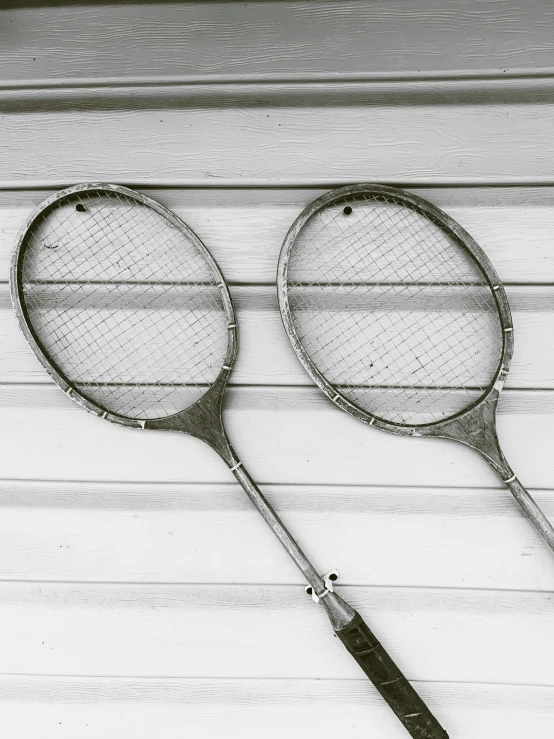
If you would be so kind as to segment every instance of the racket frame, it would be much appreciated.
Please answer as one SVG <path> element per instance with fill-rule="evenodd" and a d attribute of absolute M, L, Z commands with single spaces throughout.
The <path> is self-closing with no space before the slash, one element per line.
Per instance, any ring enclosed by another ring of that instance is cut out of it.
<path fill-rule="evenodd" d="M 11 265 L 10 284 L 12 301 L 19 325 L 32 350 L 50 376 L 72 400 L 93 414 L 116 424 L 130 428 L 162 430 L 182 432 L 205 441 L 218 453 L 229 467 L 251 500 L 318 595 L 326 593 L 324 581 L 280 520 L 242 465 L 228 439 L 223 422 L 223 399 L 226 386 L 238 352 L 237 325 L 230 292 L 219 267 L 208 250 L 197 236 L 180 218 L 160 204 L 144 195 L 119 185 L 103 183 L 88 183 L 68 188 L 53 195 L 42 203 L 29 217 L 18 234 Z M 153 209 L 166 218 L 192 241 L 209 263 L 217 280 L 228 325 L 228 343 L 221 370 L 213 383 L 196 402 L 174 414 L 152 419 L 137 419 L 125 417 L 108 411 L 83 396 L 79 389 L 50 358 L 32 328 L 22 292 L 21 270 L 27 232 L 42 215 L 59 201 L 85 192 L 111 192 L 137 201 Z M 340 627 L 350 624 L 355 612 L 333 593 L 324 603 L 334 626 Z"/>
<path fill-rule="evenodd" d="M 402 436 L 437 437 L 457 441 L 475 450 L 489 463 L 512 494 L 526 515 L 554 553 L 554 527 L 513 472 L 500 446 L 496 428 L 496 413 L 499 397 L 508 373 L 514 346 L 513 324 L 507 296 L 495 269 L 484 252 L 474 240 L 458 223 L 442 210 L 416 195 L 393 187 L 369 183 L 363 183 L 332 190 L 309 204 L 291 226 L 282 247 L 278 264 L 277 287 L 280 310 L 286 332 L 300 361 L 310 376 L 332 402 L 366 424 Z M 480 397 L 460 411 L 444 419 L 424 424 L 401 424 L 383 419 L 360 408 L 351 402 L 322 375 L 305 350 L 295 328 L 289 305 L 287 273 L 291 250 L 300 231 L 312 215 L 331 203 L 345 200 L 350 196 L 365 193 L 390 198 L 426 216 L 465 249 L 480 267 L 494 296 L 502 333 L 502 348 L 498 367 L 490 383 Z"/>
<path fill-rule="evenodd" d="M 223 439 L 213 431 L 209 434 L 205 416 L 208 411 L 212 414 L 219 400 L 220 414 L 223 394 L 237 355 L 238 344 L 235 314 L 229 290 L 217 263 L 199 238 L 180 218 L 159 203 L 145 195 L 120 185 L 105 183 L 86 183 L 67 188 L 54 194 L 43 202 L 27 219 L 18 234 L 11 262 L 10 279 L 12 305 L 21 329 L 35 355 L 49 375 L 69 397 L 90 412 L 113 423 L 132 428 L 158 428 L 171 426 L 169 419 L 173 419 L 173 425 L 184 431 L 186 425 L 188 433 L 202 438 L 212 445 L 219 443 L 229 459 L 230 446 L 222 444 Z M 21 274 L 28 232 L 45 213 L 64 201 L 80 194 L 103 192 L 112 193 L 137 202 L 152 209 L 164 217 L 190 240 L 210 265 L 218 284 L 228 325 L 228 341 L 226 353 L 219 375 L 198 401 L 176 414 L 157 419 L 137 419 L 123 416 L 106 410 L 88 399 L 47 354 L 33 328 L 26 306 L 22 288 Z"/>
<path fill-rule="evenodd" d="M 399 435 L 416 436 L 437 436 L 464 440 L 460 434 L 453 435 L 460 425 L 476 427 L 476 409 L 486 404 L 495 408 L 505 379 L 508 373 L 514 345 L 512 317 L 507 296 L 496 271 L 487 256 L 475 241 L 458 223 L 442 210 L 416 195 L 393 187 L 370 183 L 362 183 L 332 190 L 310 203 L 295 220 L 285 237 L 279 258 L 277 274 L 277 291 L 282 320 L 287 334 L 300 361 L 310 376 L 330 400 L 342 409 L 367 424 Z M 351 401 L 324 377 L 306 351 L 296 330 L 292 316 L 288 295 L 288 267 L 291 251 L 301 230 L 313 215 L 330 204 L 342 201 L 359 194 L 375 195 L 382 198 L 392 198 L 398 203 L 423 214 L 455 240 L 458 245 L 467 251 L 480 267 L 492 292 L 498 312 L 502 334 L 502 347 L 500 359 L 495 375 L 486 390 L 474 401 L 463 409 L 445 419 L 423 424 L 403 424 L 387 420 L 362 409 Z"/>
<path fill-rule="evenodd" d="M 226 386 L 238 352 L 237 323 L 230 293 L 222 273 L 213 257 L 198 237 L 180 218 L 160 204 L 144 195 L 119 185 L 104 183 L 87 183 L 68 188 L 53 195 L 42 203 L 28 218 L 19 232 L 11 262 L 10 287 L 13 307 L 20 327 L 32 350 L 50 376 L 72 400 L 93 414 L 116 424 L 130 428 L 161 430 L 182 432 L 205 441 L 222 457 L 248 496 L 303 574 L 318 596 L 327 595 L 327 589 L 323 580 L 286 528 L 242 465 L 228 439 L 223 422 L 223 399 Z M 153 209 L 166 218 L 192 241 L 209 263 L 217 280 L 228 325 L 228 344 L 222 367 L 215 381 L 196 402 L 174 414 L 152 419 L 134 419 L 110 412 L 86 398 L 43 349 L 40 340 L 34 332 L 23 297 L 21 274 L 27 232 L 43 214 L 57 203 L 78 194 L 89 192 L 111 192 L 139 202 Z M 329 593 L 324 605 L 334 628 L 341 628 L 351 623 L 356 612 L 334 593 Z"/>

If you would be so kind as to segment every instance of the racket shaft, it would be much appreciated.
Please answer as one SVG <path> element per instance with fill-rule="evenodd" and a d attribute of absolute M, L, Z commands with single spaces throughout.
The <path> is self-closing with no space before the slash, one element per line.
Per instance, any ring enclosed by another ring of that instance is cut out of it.
<path fill-rule="evenodd" d="M 325 585 L 322 579 L 306 556 L 252 479 L 242 464 L 240 462 L 232 468 L 233 473 L 246 494 L 302 573 L 317 595 L 325 592 Z"/>
<path fill-rule="evenodd" d="M 323 581 L 242 465 L 237 463 L 231 469 L 247 495 L 317 594 L 322 597 L 320 601 L 323 605 L 337 635 L 413 738 L 418 739 L 448 739 L 448 736 L 420 697 L 389 656 L 358 613 L 334 592 L 328 592 Z"/>
<path fill-rule="evenodd" d="M 336 631 L 337 635 L 413 738 L 418 739 L 448 739 L 448 735 L 415 690 L 390 657 L 358 613 L 357 612 L 354 619 L 347 627 Z"/>
<path fill-rule="evenodd" d="M 554 552 L 554 528 L 531 496 L 516 477 L 508 481 L 504 480 L 505 484 L 519 504 L 526 516 L 534 526 L 552 551 Z"/>

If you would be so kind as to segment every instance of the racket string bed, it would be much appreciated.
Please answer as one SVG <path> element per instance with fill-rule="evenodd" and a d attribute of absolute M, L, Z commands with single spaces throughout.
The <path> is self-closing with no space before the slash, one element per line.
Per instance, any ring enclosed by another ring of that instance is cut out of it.
<path fill-rule="evenodd" d="M 322 375 L 344 396 L 374 415 L 399 423 L 429 422 L 448 417 L 479 398 L 489 385 L 496 370 L 502 347 L 502 334 L 490 288 L 477 263 L 428 219 L 406 208 L 390 197 L 379 199 L 362 196 L 335 202 L 315 214 L 298 234 L 288 259 L 288 288 L 291 316 L 301 344 Z M 434 303 L 438 310 L 428 309 Z"/>
<path fill-rule="evenodd" d="M 22 270 L 22 279 L 31 325 L 55 364 L 80 387 L 86 397 L 118 414 L 140 418 L 151 418 L 182 410 L 184 397 L 194 402 L 218 376 L 227 348 L 227 324 L 217 277 L 195 245 L 177 227 L 161 226 L 158 214 L 118 193 L 84 193 L 57 204 L 38 220 L 29 234 Z"/>

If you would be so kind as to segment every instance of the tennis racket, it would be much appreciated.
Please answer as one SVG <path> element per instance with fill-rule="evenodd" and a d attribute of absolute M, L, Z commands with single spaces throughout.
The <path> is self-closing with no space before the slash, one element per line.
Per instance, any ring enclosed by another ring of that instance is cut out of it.
<path fill-rule="evenodd" d="M 496 430 L 496 408 L 513 352 L 514 340 L 510 308 L 504 288 L 487 256 L 466 231 L 448 215 L 422 198 L 392 187 L 362 183 L 334 190 L 313 201 L 294 222 L 284 241 L 278 265 L 278 297 L 284 326 L 295 352 L 312 379 L 337 406 L 370 425 L 399 435 L 441 437 L 456 440 L 478 451 L 496 471 L 552 551 L 554 548 L 554 529 L 510 467 L 500 447 Z"/>
<path fill-rule="evenodd" d="M 305 577 L 313 599 L 322 604 L 336 633 L 413 737 L 417 739 L 447 739 L 447 735 L 358 614 L 332 590 L 336 574 L 320 576 L 260 492 L 231 447 L 223 425 L 222 408 L 224 392 L 237 352 L 237 328 L 229 290 L 214 259 L 196 235 L 175 215 L 151 199 L 121 186 L 93 183 L 70 188 L 50 197 L 32 214 L 19 235 L 11 266 L 11 295 L 18 322 L 33 351 L 55 382 L 77 403 L 98 416 L 129 428 L 180 431 L 204 440 L 224 459 L 247 495 Z"/>

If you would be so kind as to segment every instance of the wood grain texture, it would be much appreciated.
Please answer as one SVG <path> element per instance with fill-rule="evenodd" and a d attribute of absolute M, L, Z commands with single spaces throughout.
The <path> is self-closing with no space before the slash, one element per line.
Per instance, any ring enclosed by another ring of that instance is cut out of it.
<path fill-rule="evenodd" d="M 440 439 L 400 438 L 371 429 L 333 406 L 319 391 L 302 388 L 231 388 L 227 395 L 224 417 L 232 444 L 258 483 L 412 485 L 495 486 L 499 483 L 492 471 L 468 448 Z M 26 478 L 76 480 L 230 482 L 229 471 L 209 447 L 198 440 L 172 433 L 123 429 L 85 412 L 54 386 L 19 386 L 0 387 L 0 405 L 4 422 L 1 440 L 4 453 L 3 476 L 16 479 Z M 519 477 L 528 487 L 552 488 L 550 449 L 554 426 L 554 398 L 551 391 L 506 391 L 499 406 L 499 435 L 507 457 Z"/>
<path fill-rule="evenodd" d="M 2 75 L 5 82 L 28 83 L 37 79 L 57 83 L 63 80 L 173 78 L 193 80 L 216 78 L 234 79 L 257 78 L 377 77 L 484 74 L 547 71 L 553 70 L 552 36 L 554 29 L 554 14 L 547 0 L 533 0 L 523 5 L 516 0 L 493 2 L 470 0 L 462 6 L 454 0 L 426 0 L 422 3 L 351 0 L 343 2 L 170 3 L 81 5 L 64 3 L 53 7 L 18 7 L 10 2 L 3 13 Z M 78 54 L 74 39 L 79 38 Z"/>
<path fill-rule="evenodd" d="M 247 583 L 302 583 L 302 578 L 274 541 L 238 485 L 59 482 L 55 481 L 5 480 L 0 482 L 0 578 L 11 580 L 128 582 Z M 551 556 L 504 489 L 428 488 L 266 485 L 263 491 L 308 554 L 314 556 L 322 572 L 337 566 L 342 584 L 371 585 L 494 588 L 553 591 L 554 573 Z M 532 494 L 547 515 L 554 518 L 554 493 L 550 490 L 532 490 Z"/>
<path fill-rule="evenodd" d="M 301 586 L 213 586 L 4 583 L 0 589 L 0 611 L 4 628 L 0 637 L 4 673 L 56 675 L 184 677 L 256 677 L 360 679 L 359 668 L 334 637 L 323 612 L 318 610 Z M 364 617 L 410 680 L 451 681 L 553 685 L 552 660 L 537 658 L 537 652 L 547 656 L 554 646 L 551 625 L 553 605 L 550 593 L 429 589 L 345 587 L 340 590 Z"/>
<path fill-rule="evenodd" d="M 240 284 L 274 284 L 279 251 L 289 227 L 306 205 L 324 193 L 325 189 L 250 188 L 222 189 L 215 187 L 200 189 L 160 189 L 147 187 L 144 192 L 176 212 L 192 228 L 208 247 L 218 262 L 228 282 Z M 411 190 L 444 210 L 460 223 L 484 249 L 505 283 L 552 283 L 554 272 L 554 189 L 547 187 L 514 187 L 504 188 L 468 187 L 417 188 Z M 40 190 L 0 191 L 0 282 L 8 279 L 9 261 L 19 229 L 33 209 L 49 196 L 53 189 Z"/>
<path fill-rule="evenodd" d="M 10 676 L 0 680 L 2 700 L 2 726 L 7 731 L 15 731 L 23 739 L 48 739 L 52 736 L 69 739 L 81 734 L 100 739 L 132 735 L 138 739 L 149 739 L 163 728 L 164 739 L 181 739 L 184 728 L 202 739 L 213 739 L 229 734 L 258 739 L 261 726 L 265 738 L 278 739 L 284 735 L 300 733 L 331 737 L 338 733 L 347 739 L 355 739 L 370 729 L 373 735 L 390 739 L 405 739 L 405 731 L 373 690 L 362 680 L 191 679 L 163 678 L 86 678 Z M 517 739 L 528 734 L 536 739 L 550 739 L 553 687 L 415 682 L 417 689 L 448 727 L 456 727 L 457 739 Z"/>
<path fill-rule="evenodd" d="M 195 109 L 152 111 L 124 111 L 5 114 L 0 121 L 0 165 L 4 184 L 30 185 L 38 180 L 70 184 L 84 181 L 113 180 L 127 184 L 154 183 L 153 178 L 172 184 L 296 184 L 347 183 L 372 180 L 387 183 L 513 183 L 552 182 L 551 161 L 554 151 L 551 133 L 554 123 L 554 104 L 459 105 L 454 103 L 447 106 L 313 107 Z"/>

